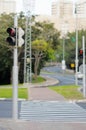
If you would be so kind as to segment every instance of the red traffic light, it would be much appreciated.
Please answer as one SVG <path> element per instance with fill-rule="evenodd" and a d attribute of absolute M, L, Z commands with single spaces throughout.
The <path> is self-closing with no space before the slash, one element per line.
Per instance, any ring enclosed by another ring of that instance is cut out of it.
<path fill-rule="evenodd" d="M 16 36 L 16 29 L 14 28 L 8 28 L 7 30 L 7 34 L 8 32 L 10 36 Z"/>
<path fill-rule="evenodd" d="M 14 46 L 16 45 L 16 28 L 7 28 L 7 30 L 6 30 L 9 35 L 6 40 L 9 44 L 9 45 Z"/>
<path fill-rule="evenodd" d="M 80 56 L 81 55 L 83 54 L 83 50 L 81 48 L 79 51 Z"/>
<path fill-rule="evenodd" d="M 79 57 L 82 58 L 83 58 L 83 49 L 80 49 L 79 52 Z"/>

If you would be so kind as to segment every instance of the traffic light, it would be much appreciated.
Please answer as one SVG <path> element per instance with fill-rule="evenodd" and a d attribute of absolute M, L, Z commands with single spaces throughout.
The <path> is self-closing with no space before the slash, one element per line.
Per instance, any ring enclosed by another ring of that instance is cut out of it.
<path fill-rule="evenodd" d="M 9 45 L 14 46 L 16 45 L 16 28 L 7 28 L 7 32 L 9 35 L 6 40 L 9 44 Z"/>
<path fill-rule="evenodd" d="M 24 36 L 24 31 L 20 26 L 18 29 L 18 47 L 21 47 L 24 43 L 23 34 Z"/>
<path fill-rule="evenodd" d="M 79 52 L 79 57 L 83 58 L 83 49 L 80 49 Z"/>

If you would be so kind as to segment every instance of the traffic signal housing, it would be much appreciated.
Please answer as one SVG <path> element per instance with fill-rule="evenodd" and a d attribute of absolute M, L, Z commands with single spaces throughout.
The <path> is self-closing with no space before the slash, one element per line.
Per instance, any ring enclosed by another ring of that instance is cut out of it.
<path fill-rule="evenodd" d="M 79 49 L 79 57 L 82 58 L 83 58 L 83 49 Z"/>
<path fill-rule="evenodd" d="M 24 43 L 24 37 L 23 39 L 24 34 L 24 30 L 20 27 L 18 29 L 18 47 L 21 47 Z"/>
<path fill-rule="evenodd" d="M 9 45 L 14 46 L 16 45 L 16 28 L 7 28 L 7 32 L 9 35 L 6 40 L 9 44 Z"/>

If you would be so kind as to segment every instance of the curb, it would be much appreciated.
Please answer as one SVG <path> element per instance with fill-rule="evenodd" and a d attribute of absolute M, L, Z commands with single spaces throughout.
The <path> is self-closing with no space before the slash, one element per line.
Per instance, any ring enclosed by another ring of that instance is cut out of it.
<path fill-rule="evenodd" d="M 39 83 L 28 83 L 24 84 L 24 86 L 28 86 L 27 85 L 31 87 L 45 87 L 55 85 L 59 83 L 59 81 L 55 79 L 51 78 L 49 78 L 47 77 L 45 82 Z"/>
<path fill-rule="evenodd" d="M 12 101 L 14 99 L 10 98 L 0 98 L 0 101 Z M 22 99 L 18 98 L 18 101 L 26 101 L 26 99 Z"/>
<path fill-rule="evenodd" d="M 80 103 L 78 102 L 82 103 L 85 102 L 86 104 L 86 99 L 82 99 L 84 100 L 68 100 L 68 102 L 73 103 Z"/>

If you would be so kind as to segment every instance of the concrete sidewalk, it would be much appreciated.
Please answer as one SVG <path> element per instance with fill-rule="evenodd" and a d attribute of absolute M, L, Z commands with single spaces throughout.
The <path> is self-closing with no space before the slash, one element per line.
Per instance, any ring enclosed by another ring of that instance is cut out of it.
<path fill-rule="evenodd" d="M 51 86 L 59 83 L 59 81 L 55 79 L 49 78 L 47 78 L 45 82 L 37 84 L 28 84 L 29 89 L 28 94 L 29 92 L 29 100 L 50 100 L 48 101 L 52 100 L 56 101 L 54 100 L 63 101 L 66 99 L 63 97 L 63 96 L 48 88 L 48 86 Z"/>
<path fill-rule="evenodd" d="M 57 100 L 60 101 L 64 101 L 65 99 L 63 96 L 50 89 L 47 87 L 30 87 L 29 92 L 30 90 L 29 95 L 29 100 L 45 100 L 52 101 L 53 99 L 53 101 Z"/>
<path fill-rule="evenodd" d="M 60 122 L 53 122 L 55 121 L 51 122 L 43 122 L 39 121 L 41 122 L 34 121 L 34 122 L 29 121 L 25 121 L 17 120 L 19 121 L 14 121 L 10 119 L 0 119 L 0 130 L 86 130 L 86 123 L 85 122 L 81 123 L 75 122 L 76 123 L 72 123 L 68 122 L 70 123 Z"/>

